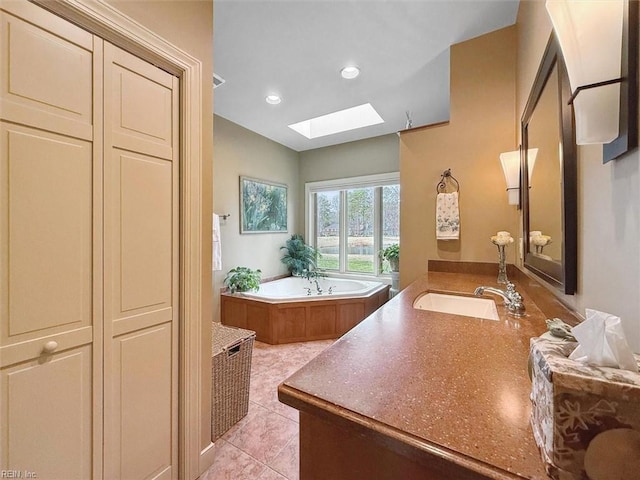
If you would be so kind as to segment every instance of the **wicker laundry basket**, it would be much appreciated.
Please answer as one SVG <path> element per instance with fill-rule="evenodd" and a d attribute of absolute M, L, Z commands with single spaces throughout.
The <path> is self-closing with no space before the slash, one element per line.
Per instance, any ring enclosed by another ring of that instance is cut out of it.
<path fill-rule="evenodd" d="M 212 442 L 217 439 L 247 414 L 248 410 L 252 351 L 255 337 L 255 332 L 248 330 L 226 326 L 214 322 L 212 333 Z"/>

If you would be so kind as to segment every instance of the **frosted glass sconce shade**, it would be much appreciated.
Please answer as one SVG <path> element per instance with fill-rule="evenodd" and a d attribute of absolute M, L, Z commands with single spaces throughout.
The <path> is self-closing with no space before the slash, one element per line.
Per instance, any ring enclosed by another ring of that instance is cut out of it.
<path fill-rule="evenodd" d="M 623 20 L 625 4 L 624 0 L 546 0 L 546 8 L 549 14 L 563 54 L 573 94 L 573 102 L 576 126 L 576 144 L 604 144 L 613 141 L 619 134 L 621 67 L 622 57 Z"/>
<path fill-rule="evenodd" d="M 508 202 L 511 205 L 520 205 L 520 150 L 508 152 L 500 154 L 500 158 L 507 186 Z M 530 179 L 532 174 L 538 150 L 538 148 L 528 149 L 527 156 L 528 174 Z"/>
<path fill-rule="evenodd" d="M 519 205 L 520 171 L 520 151 L 512 151 L 500 154 L 500 158 L 507 186 L 508 202 L 511 205 Z"/>

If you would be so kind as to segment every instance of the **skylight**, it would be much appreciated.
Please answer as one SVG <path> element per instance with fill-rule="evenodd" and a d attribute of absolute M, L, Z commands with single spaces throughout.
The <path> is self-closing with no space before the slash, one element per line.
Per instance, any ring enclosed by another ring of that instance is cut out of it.
<path fill-rule="evenodd" d="M 332 113 L 317 117 L 297 123 L 289 125 L 290 128 L 309 139 L 312 139 L 378 124 L 385 122 L 369 103 L 361 105 Z"/>

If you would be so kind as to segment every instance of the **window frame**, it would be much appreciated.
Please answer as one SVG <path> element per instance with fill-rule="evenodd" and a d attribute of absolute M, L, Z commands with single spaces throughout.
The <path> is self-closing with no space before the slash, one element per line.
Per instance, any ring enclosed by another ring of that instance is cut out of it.
<path fill-rule="evenodd" d="M 347 241 L 345 235 L 348 230 L 346 210 L 347 206 L 347 190 L 362 188 L 374 188 L 374 252 L 378 252 L 381 248 L 382 237 L 381 233 L 382 225 L 382 188 L 375 188 L 393 185 L 400 185 L 400 172 L 387 173 L 310 182 L 305 182 L 305 232 L 309 244 L 316 247 L 316 203 L 314 194 L 329 191 L 340 191 L 340 233 L 339 270 L 328 270 L 327 273 L 333 276 L 364 278 L 368 277 L 379 280 L 391 278 L 389 273 L 382 273 L 381 262 L 374 262 L 374 271 L 370 273 L 362 273 L 347 271 Z"/>

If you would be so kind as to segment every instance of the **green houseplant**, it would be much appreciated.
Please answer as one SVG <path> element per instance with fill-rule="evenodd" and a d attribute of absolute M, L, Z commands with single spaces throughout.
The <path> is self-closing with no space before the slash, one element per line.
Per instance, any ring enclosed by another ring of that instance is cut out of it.
<path fill-rule="evenodd" d="M 395 272 L 399 271 L 399 265 L 400 249 L 399 244 L 392 244 L 387 247 L 379 252 L 379 256 L 384 260 L 388 261 L 391 271 Z"/>
<path fill-rule="evenodd" d="M 300 276 L 315 269 L 318 253 L 316 249 L 305 243 L 302 235 L 297 234 L 293 234 L 290 239 L 286 241 L 286 245 L 281 247 L 280 250 L 285 250 L 285 253 L 281 259 L 282 263 L 286 265 L 288 269 L 293 275 Z"/>
<path fill-rule="evenodd" d="M 247 267 L 239 266 L 229 271 L 224 281 L 225 286 L 228 287 L 231 293 L 239 292 L 254 291 L 258 290 L 259 288 L 261 277 L 261 269 L 253 270 Z"/>

